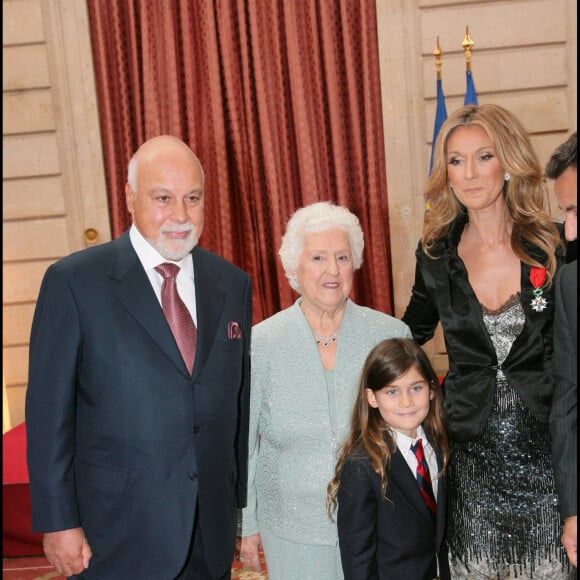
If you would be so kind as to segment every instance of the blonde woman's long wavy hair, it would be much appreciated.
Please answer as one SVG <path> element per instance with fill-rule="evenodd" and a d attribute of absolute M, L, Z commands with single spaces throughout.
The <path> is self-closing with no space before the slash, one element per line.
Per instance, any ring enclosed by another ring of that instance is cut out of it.
<path fill-rule="evenodd" d="M 363 450 L 368 454 L 372 467 L 380 477 L 382 494 L 386 495 L 388 484 L 388 468 L 390 460 L 397 447 L 391 429 L 383 419 L 378 408 L 374 408 L 369 405 L 366 392 L 367 387 L 375 392 L 392 383 L 414 367 L 428 384 L 434 395 L 430 402 L 430 409 L 423 423 L 423 427 L 434 449 L 441 451 L 443 459 L 441 474 L 445 471 L 449 458 L 449 451 L 444 418 L 443 393 L 437 376 L 426 354 L 416 342 L 410 339 L 386 339 L 376 345 L 368 355 L 360 377 L 356 402 L 352 414 L 350 432 L 341 449 L 335 470 L 335 475 L 328 485 L 326 507 L 331 518 L 337 506 L 337 499 L 341 471 L 347 459 Z"/>
<path fill-rule="evenodd" d="M 513 113 L 498 105 L 492 104 L 483 104 L 478 106 L 470 105 L 459 108 L 450 115 L 442 126 L 435 143 L 433 170 L 428 180 L 424 194 L 431 207 L 425 214 L 422 235 L 422 245 L 428 256 L 434 257 L 431 252 L 436 241 L 445 236 L 452 221 L 465 210 L 451 190 L 447 170 L 447 145 L 449 137 L 459 127 L 479 126 L 485 131 L 494 144 L 497 156 L 505 171 L 511 175 L 510 180 L 505 182 L 504 189 L 506 209 L 512 221 L 511 244 L 513 251 L 521 261 L 532 266 L 546 267 L 551 282 L 557 266 L 555 251 L 562 242 L 556 226 L 546 210 L 548 194 L 541 167 L 527 131 Z M 523 244 L 524 240 L 536 246 L 546 254 L 546 262 L 541 264 L 527 253 Z"/>

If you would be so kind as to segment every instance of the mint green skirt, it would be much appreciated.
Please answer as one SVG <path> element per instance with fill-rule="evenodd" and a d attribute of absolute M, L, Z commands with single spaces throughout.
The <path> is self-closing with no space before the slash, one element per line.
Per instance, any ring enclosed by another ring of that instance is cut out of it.
<path fill-rule="evenodd" d="M 268 573 L 269 580 L 344 580 L 341 563 L 339 545 L 333 546 L 301 544 L 282 539 L 266 532 L 261 532 L 261 537 Z"/>

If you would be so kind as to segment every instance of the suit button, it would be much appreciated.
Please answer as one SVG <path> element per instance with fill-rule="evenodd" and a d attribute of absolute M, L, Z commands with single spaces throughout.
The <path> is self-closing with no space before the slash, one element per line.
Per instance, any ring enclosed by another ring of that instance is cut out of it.
<path fill-rule="evenodd" d="M 190 473 L 189 476 L 190 480 L 193 481 L 197 481 L 198 477 L 197 473 Z"/>
<path fill-rule="evenodd" d="M 193 432 L 196 434 L 200 432 L 200 427 L 201 426 L 197 425 L 193 427 Z"/>

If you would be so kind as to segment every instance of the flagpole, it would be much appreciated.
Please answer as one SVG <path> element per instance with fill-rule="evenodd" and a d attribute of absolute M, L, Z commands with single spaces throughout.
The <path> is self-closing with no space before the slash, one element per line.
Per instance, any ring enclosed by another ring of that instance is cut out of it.
<path fill-rule="evenodd" d="M 466 26 L 466 33 L 462 45 L 465 53 L 466 65 L 466 72 L 471 72 L 471 61 L 472 51 L 471 49 L 474 43 L 469 34 L 469 29 L 467 24 Z"/>
<path fill-rule="evenodd" d="M 437 36 L 436 46 L 432 54 L 435 56 L 435 63 L 437 74 L 437 80 L 441 80 L 441 75 L 442 61 L 441 57 L 443 53 L 442 53 L 439 41 L 439 35 Z"/>
<path fill-rule="evenodd" d="M 435 49 L 433 52 L 437 74 L 436 86 L 437 90 L 437 98 L 432 145 L 429 169 L 429 174 L 431 173 L 433 165 L 435 142 L 440 129 L 447 117 L 447 113 L 446 108 L 442 85 L 441 75 L 442 63 L 442 52 L 439 41 L 439 36 L 437 36 L 437 41 Z"/>
<path fill-rule="evenodd" d="M 461 46 L 463 47 L 465 53 L 466 65 L 466 91 L 464 101 L 464 105 L 478 105 L 478 101 L 473 79 L 471 68 L 472 48 L 474 43 L 469 34 L 469 29 L 466 24 L 466 33 Z"/>

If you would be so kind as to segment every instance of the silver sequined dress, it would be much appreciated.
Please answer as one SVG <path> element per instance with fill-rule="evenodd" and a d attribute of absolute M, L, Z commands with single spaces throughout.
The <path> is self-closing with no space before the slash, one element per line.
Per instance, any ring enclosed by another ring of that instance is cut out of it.
<path fill-rule="evenodd" d="M 477 440 L 468 442 L 452 442 L 451 447 L 451 461 L 448 473 L 448 540 L 453 579 L 468 579 L 535 578 L 556 579 L 569 577 L 562 565 L 565 556 L 560 544 L 560 523 L 554 486 L 548 425 L 540 423 L 531 413 L 499 368 L 492 408 L 483 431 Z M 482 306 L 484 321 L 495 348 L 500 367 L 523 328 L 524 314 L 518 295 L 514 295 L 499 311 L 490 311 Z"/>

